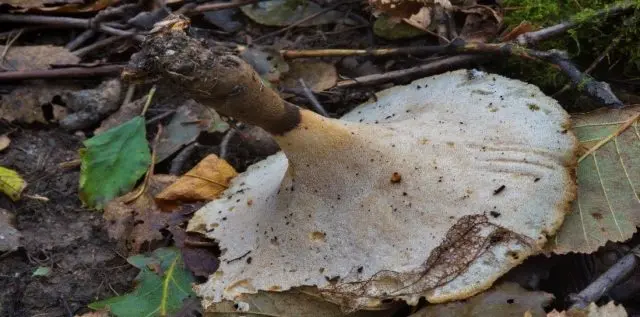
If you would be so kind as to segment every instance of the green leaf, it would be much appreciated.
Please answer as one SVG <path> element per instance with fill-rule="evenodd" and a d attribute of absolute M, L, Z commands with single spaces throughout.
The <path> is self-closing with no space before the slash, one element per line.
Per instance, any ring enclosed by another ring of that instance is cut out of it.
<path fill-rule="evenodd" d="M 32 273 L 32 276 L 46 276 L 50 275 L 51 271 L 52 270 L 48 267 L 41 267 L 43 266 L 39 267 Z"/>
<path fill-rule="evenodd" d="M 27 185 L 23 178 L 15 171 L 4 167 L 0 166 L 0 191 L 6 194 L 10 198 L 14 201 L 19 200 L 22 192 Z"/>
<path fill-rule="evenodd" d="M 640 222 L 640 129 L 637 117 L 640 112 L 640 106 L 616 110 L 600 110 L 585 114 L 575 115 L 573 119 L 574 130 L 584 149 L 590 149 L 603 140 L 611 139 L 593 152 L 584 156 L 577 169 L 578 187 L 578 196 L 573 205 L 572 213 L 566 216 L 562 226 L 549 246 L 557 253 L 577 252 L 588 253 L 595 251 L 609 241 L 624 241 L 632 236 Z M 618 135 L 613 136 L 626 122 L 635 117 L 635 121 Z"/>
<path fill-rule="evenodd" d="M 186 298 L 195 296 L 190 285 L 194 282 L 193 276 L 185 267 L 178 248 L 161 248 L 154 251 L 150 256 L 140 255 L 129 257 L 128 262 L 141 270 L 136 279 L 136 289 L 130 293 L 89 304 L 89 308 L 97 310 L 107 309 L 114 315 L 118 317 L 140 317 L 169 316 L 181 309 Z"/>
<path fill-rule="evenodd" d="M 141 176 L 145 174 L 151 162 L 151 156 L 146 136 L 145 121 L 143 117 L 136 117 L 118 126 L 83 142 L 85 148 L 80 150 L 81 161 L 80 190 L 80 198 L 88 207 L 102 209 L 106 203 L 114 198 L 130 191 Z"/>

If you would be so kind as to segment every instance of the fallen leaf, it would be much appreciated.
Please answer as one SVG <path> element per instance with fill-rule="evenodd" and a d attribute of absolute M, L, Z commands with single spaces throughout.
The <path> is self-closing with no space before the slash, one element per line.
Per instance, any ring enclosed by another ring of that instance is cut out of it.
<path fill-rule="evenodd" d="M 269 47 L 250 47 L 242 50 L 240 54 L 241 58 L 251 65 L 254 69 L 261 77 L 268 82 L 278 82 L 283 74 L 289 71 L 289 65 L 281 55 L 279 51 Z"/>
<path fill-rule="evenodd" d="M 559 312 L 555 309 L 548 314 L 547 313 L 547 317 L 627 317 L 628 315 L 625 309 L 622 305 L 617 305 L 612 301 L 602 306 L 598 306 L 594 303 L 591 303 L 587 309 L 582 310 L 574 309 L 566 311 Z"/>
<path fill-rule="evenodd" d="M 370 5 L 375 9 L 374 15 L 378 15 L 384 13 L 392 17 L 399 18 L 409 18 L 410 16 L 418 14 L 423 8 L 431 8 L 435 5 L 439 5 L 446 9 L 452 8 L 452 3 L 448 0 L 369 0 Z"/>
<path fill-rule="evenodd" d="M 289 63 L 290 69 L 284 76 L 280 85 L 287 88 L 302 88 L 299 79 L 303 79 L 306 85 L 313 91 L 322 91 L 334 87 L 337 81 L 338 76 L 335 66 L 329 63 L 314 61 L 309 61 L 295 60 Z"/>
<path fill-rule="evenodd" d="M 374 24 L 373 28 L 374 34 L 382 38 L 390 40 L 394 40 L 412 38 L 426 34 L 427 33 L 402 21 L 398 22 L 394 21 L 388 17 L 383 15 L 377 18 Z"/>
<path fill-rule="evenodd" d="M 63 47 L 48 45 L 39 45 L 37 46 L 13 46 L 8 49 L 5 59 L 0 65 L 9 70 L 15 71 L 36 70 L 49 69 L 51 64 L 77 64 L 81 59 Z M 4 51 L 6 46 L 0 46 L 0 52 Z"/>
<path fill-rule="evenodd" d="M 165 239 L 160 231 L 172 224 L 177 224 L 186 218 L 180 213 L 175 213 L 161 212 L 157 206 L 153 197 L 178 178 L 172 175 L 152 175 L 145 186 L 144 191 L 140 194 L 135 190 L 106 204 L 103 215 L 104 218 L 107 222 L 106 226 L 109 237 L 125 244 L 128 249 L 135 253 L 139 252 L 144 243 L 149 243 Z"/>
<path fill-rule="evenodd" d="M 427 306 L 409 317 L 482 317 L 505 316 L 522 316 L 528 311 L 532 317 L 546 316 L 544 308 L 553 300 L 554 296 L 548 293 L 537 291 L 529 291 L 514 283 L 506 282 L 496 286 L 489 290 L 472 297 L 464 301 L 460 301 Z"/>
<path fill-rule="evenodd" d="M 219 268 L 219 262 L 218 258 L 220 251 L 214 242 L 200 235 L 192 233 L 186 233 L 183 227 L 173 226 L 169 228 L 169 229 L 173 236 L 175 246 L 179 248 L 186 266 L 195 276 L 206 277 L 214 273 Z"/>
<path fill-rule="evenodd" d="M 84 204 L 91 208 L 102 209 L 106 203 L 118 196 L 130 191 L 141 176 L 145 174 L 151 161 L 151 156 L 146 138 L 145 120 L 141 117 L 137 117 L 129 121 L 83 142 L 85 148 L 80 150 L 81 161 L 80 190 L 80 197 Z"/>
<path fill-rule="evenodd" d="M 493 41 L 498 34 L 499 31 L 502 24 L 502 16 L 488 6 L 477 6 L 460 11 L 467 14 L 462 30 L 460 32 L 460 38 L 469 42 L 477 42 L 484 43 Z"/>
<path fill-rule="evenodd" d="M 49 267 L 39 266 L 32 274 L 32 276 L 49 276 L 51 272 L 51 270 Z"/>
<path fill-rule="evenodd" d="M 166 159 L 184 146 L 196 140 L 200 132 L 208 130 L 211 120 L 211 113 L 202 105 L 192 100 L 188 100 L 184 104 L 177 108 L 176 112 L 169 123 L 165 128 L 156 148 L 156 163 L 159 163 Z"/>
<path fill-rule="evenodd" d="M 592 253 L 608 241 L 626 241 L 636 232 L 636 226 L 640 225 L 640 169 L 640 125 L 636 117 L 635 122 L 621 133 L 588 155 L 579 163 L 577 171 L 578 184 L 578 198 L 574 201 L 572 214 L 567 215 L 562 226 L 549 246 L 555 253 L 566 253 L 571 252 Z M 589 113 L 573 115 L 573 128 L 584 149 L 588 149 L 615 133 L 627 121 L 640 113 L 640 105 L 617 110 L 603 109 Z"/>
<path fill-rule="evenodd" d="M 215 199 L 228 187 L 230 180 L 234 178 L 237 174 L 234 168 L 224 160 L 219 158 L 215 154 L 210 154 L 201 161 L 192 169 L 156 196 L 156 200 L 163 210 L 174 208 L 177 202 L 209 201 Z"/>
<path fill-rule="evenodd" d="M 341 310 L 341 306 L 325 301 L 314 289 L 303 287 L 282 292 L 267 292 L 261 291 L 256 294 L 244 294 L 235 301 L 225 301 L 211 305 L 205 311 L 205 317 L 220 317 L 255 316 L 308 317 L 322 316 L 323 317 L 378 317 L 393 316 L 396 310 L 392 309 L 376 311 L 360 311 L 348 314 Z"/>
<path fill-rule="evenodd" d="M 324 10 L 322 7 L 314 2 L 308 1 L 275 0 L 271 1 L 265 1 L 241 7 L 241 11 L 252 20 L 260 24 L 271 26 L 287 26 Z M 314 26 L 334 23 L 343 18 L 345 14 L 338 11 L 332 10 L 318 16 L 310 20 L 300 24 L 297 26 Z"/>
<path fill-rule="evenodd" d="M 56 96 L 59 97 L 66 91 L 71 91 L 72 87 L 56 87 L 36 85 L 20 86 L 13 90 L 8 94 L 0 96 L 0 117 L 10 122 L 28 123 L 27 124 L 36 122 L 46 124 L 50 122 L 45 116 L 43 109 L 46 106 L 52 106 L 54 115 L 51 121 L 56 121 L 66 116 L 66 108 L 54 103 Z"/>
<path fill-rule="evenodd" d="M 4 150 L 5 149 L 10 145 L 11 141 L 11 139 L 6 135 L 0 135 L 0 151 Z"/>
<path fill-rule="evenodd" d="M 27 185 L 27 184 L 24 180 L 16 171 L 0 166 L 0 191 L 6 194 L 10 198 L 14 201 L 19 200 L 22 192 Z"/>
<path fill-rule="evenodd" d="M 14 228 L 13 224 L 14 220 L 13 214 L 4 209 L 0 208 L 0 252 L 9 252 L 17 250 L 20 245 L 20 241 L 21 235 L 18 230 Z"/>
<path fill-rule="evenodd" d="M 427 30 L 431 24 L 432 22 L 432 8 L 427 7 L 423 7 L 415 14 L 411 15 L 408 19 L 411 23 L 413 25 L 423 30 Z"/>
<path fill-rule="evenodd" d="M 121 124 L 134 118 L 139 115 L 142 111 L 145 104 L 148 98 L 149 97 L 145 96 L 138 99 L 123 105 L 115 112 L 101 122 L 100 127 L 94 131 L 95 134 L 99 134 L 104 132 Z"/>
<path fill-rule="evenodd" d="M 118 317 L 137 317 L 141 316 L 154 317 L 163 317 L 168 316 L 180 310 L 185 300 L 195 295 L 190 287 L 194 280 L 193 276 L 186 270 L 178 249 L 174 248 L 159 248 L 149 255 L 136 255 L 126 259 L 130 264 L 140 269 L 140 273 L 136 276 L 136 286 L 133 292 L 89 304 L 91 309 L 107 309 L 114 315 Z"/>
<path fill-rule="evenodd" d="M 3 2 L 16 8 L 10 12 L 27 12 L 36 13 L 40 12 L 59 13 L 93 12 L 101 10 L 109 6 L 114 6 L 118 4 L 120 0 L 99 0 L 91 2 L 67 0 L 56 0 L 52 1 L 46 0 L 6 0 Z"/>

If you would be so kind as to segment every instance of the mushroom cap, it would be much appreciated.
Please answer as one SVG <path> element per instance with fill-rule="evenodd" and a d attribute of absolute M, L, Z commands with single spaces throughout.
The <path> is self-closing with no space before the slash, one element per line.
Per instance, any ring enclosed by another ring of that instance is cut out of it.
<path fill-rule="evenodd" d="M 535 86 L 497 75 L 468 70 L 460 70 L 418 80 L 406 86 L 397 86 L 378 93 L 377 101 L 359 106 L 339 120 L 323 118 L 303 110 L 301 123 L 283 137 L 276 137 L 284 151 L 255 164 L 234 179 L 220 199 L 211 202 L 197 212 L 189 224 L 188 230 L 202 233 L 218 242 L 222 252 L 219 270 L 195 289 L 206 305 L 261 290 L 281 291 L 300 286 L 316 286 L 326 299 L 353 309 L 376 308 L 387 299 L 402 299 L 414 305 L 422 296 L 432 303 L 467 298 L 490 287 L 495 280 L 529 256 L 540 252 L 547 239 L 559 228 L 575 194 L 575 154 L 577 140 L 569 129 L 569 116 L 554 99 L 546 96 Z"/>

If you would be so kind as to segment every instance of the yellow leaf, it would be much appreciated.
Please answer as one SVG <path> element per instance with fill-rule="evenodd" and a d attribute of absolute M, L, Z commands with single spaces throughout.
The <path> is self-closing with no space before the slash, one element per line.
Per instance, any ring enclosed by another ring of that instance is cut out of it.
<path fill-rule="evenodd" d="M 179 201 L 187 202 L 212 200 L 218 197 L 228 187 L 229 183 L 237 174 L 234 168 L 224 160 L 219 158 L 215 155 L 211 154 L 205 158 L 192 169 L 155 197 L 162 209 L 171 209 Z"/>
<path fill-rule="evenodd" d="M 14 201 L 20 200 L 20 196 L 27 184 L 17 172 L 13 170 L 0 166 L 0 191 L 4 193 L 10 197 Z"/>

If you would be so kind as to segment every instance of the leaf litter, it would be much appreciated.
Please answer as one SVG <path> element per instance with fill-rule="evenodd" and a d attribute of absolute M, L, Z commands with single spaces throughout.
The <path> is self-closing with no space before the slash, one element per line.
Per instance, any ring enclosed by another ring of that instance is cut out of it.
<path fill-rule="evenodd" d="M 173 182 L 174 178 L 167 175 L 151 175 L 147 183 L 148 187 L 144 187 L 132 188 L 132 192 L 128 193 L 124 193 L 128 190 L 122 190 L 121 194 L 125 195 L 118 198 L 109 198 L 105 201 L 108 201 L 107 205 L 118 202 L 122 199 L 129 203 L 125 211 L 120 214 L 115 215 L 132 223 L 125 222 L 126 226 L 136 224 L 140 225 L 144 223 L 148 223 L 150 227 L 139 226 L 139 228 L 144 228 L 148 235 L 155 244 L 163 241 L 168 241 L 167 234 L 173 238 L 175 246 L 179 248 L 185 267 L 196 275 L 203 277 L 214 273 L 218 265 L 218 257 L 225 254 L 228 250 L 218 250 L 217 244 L 207 239 L 202 236 L 184 232 L 183 222 L 191 215 L 189 209 L 193 209 L 197 205 L 191 204 L 187 205 L 181 204 L 181 199 L 172 198 L 170 202 L 175 205 L 179 205 L 174 211 L 174 213 L 161 212 L 157 206 L 159 200 L 154 197 L 158 190 L 151 187 L 162 187 L 169 183 Z M 227 305 L 226 308 L 230 315 L 235 316 L 245 310 L 249 313 L 283 315 L 296 315 L 294 312 L 301 306 L 307 306 L 314 307 L 316 315 L 321 312 L 329 314 L 328 316 L 342 316 L 343 314 L 339 306 L 325 301 L 318 301 L 319 305 L 313 304 L 311 306 L 308 298 L 298 296 L 299 289 L 292 289 L 294 290 L 283 292 L 265 292 L 261 291 L 256 294 L 244 294 L 242 299 L 248 300 L 235 302 L 230 301 L 221 303 Z M 602 232 L 592 236 L 586 233 L 589 224 L 582 223 L 576 228 L 582 229 L 583 237 L 583 242 L 572 233 L 580 231 L 575 228 L 577 227 L 567 228 L 563 227 L 558 235 L 555 246 L 549 248 L 558 253 L 575 252 L 575 250 L 588 250 L 578 252 L 590 252 L 595 248 L 609 240 L 616 240 L 613 238 L 609 239 L 608 237 L 615 237 L 615 231 L 618 230 L 618 233 L 622 233 L 619 239 L 621 241 L 625 240 L 635 232 L 634 223 L 635 220 L 627 212 L 630 208 L 618 208 L 612 214 L 614 224 L 618 215 L 622 214 L 624 219 L 620 223 L 624 224 L 618 228 L 611 226 L 605 226 L 605 230 L 600 229 Z M 66 96 L 70 92 L 75 92 L 79 88 L 71 88 L 67 90 L 62 90 L 47 92 L 44 87 L 34 89 L 32 106 L 26 107 L 32 113 L 23 116 L 19 115 L 10 120 L 11 122 L 21 124 L 25 122 L 29 124 L 35 122 L 45 124 L 50 128 L 55 129 L 57 122 L 68 116 L 68 109 L 77 112 L 75 107 L 63 101 L 62 96 Z M 496 23 L 492 20 L 487 12 L 480 12 L 483 8 L 463 8 L 461 12 L 466 14 L 465 19 L 459 20 L 465 22 L 462 28 L 461 33 L 462 37 L 483 42 L 495 35 L 498 31 L 494 29 Z M 55 12 L 78 12 L 98 10 L 105 5 L 100 1 L 83 3 L 83 4 L 60 1 L 50 4 L 38 3 L 37 0 L 30 3 L 22 1 L 23 7 L 16 10 L 24 12 L 42 12 L 46 11 Z M 96 123 L 100 123 L 104 124 L 102 128 L 95 131 L 97 135 L 112 128 L 116 128 L 126 121 L 133 119 L 140 113 L 140 109 L 144 106 L 144 98 L 142 98 L 143 103 L 133 104 L 129 110 L 133 109 L 137 109 L 121 117 L 113 116 L 111 122 L 106 122 L 109 120 L 102 120 L 102 118 L 112 112 L 114 108 L 107 113 L 86 126 L 78 128 L 84 132 L 77 132 L 76 135 L 81 136 L 85 133 L 91 134 L 90 129 L 94 128 Z M 194 135 L 201 139 L 204 134 L 201 132 L 206 129 L 200 129 L 196 132 L 190 131 L 184 135 L 184 139 L 177 135 L 175 141 L 167 142 L 169 150 L 161 156 L 166 156 L 167 162 L 170 161 L 172 155 L 179 151 L 186 144 L 196 142 Z M 422 16 L 418 15 L 413 15 L 412 26 L 410 26 L 405 22 L 399 25 L 407 26 L 415 31 L 418 31 L 417 35 L 423 35 L 426 33 L 418 29 L 428 29 L 429 32 L 440 31 L 434 28 L 430 28 L 434 19 L 431 18 L 432 11 L 421 8 Z M 606 147 L 612 142 L 617 146 L 623 143 L 617 138 L 611 138 L 612 141 L 606 143 L 602 147 L 598 147 L 593 153 L 588 153 L 583 161 L 587 163 L 589 158 L 593 157 L 595 162 L 591 165 L 601 168 L 606 167 L 607 160 L 615 160 L 616 156 L 612 155 L 608 156 L 603 159 L 602 154 L 612 149 Z M 169 124 L 174 123 L 180 123 L 180 125 L 175 125 L 177 132 L 180 126 L 189 126 L 189 124 L 198 125 L 205 122 L 199 119 L 190 120 L 185 118 L 180 119 L 177 114 L 172 119 L 164 122 Z M 55 260 L 51 260 L 54 264 L 50 266 L 54 269 L 52 275 L 46 278 L 39 278 L 43 281 L 51 279 L 51 283 L 56 283 L 54 280 L 61 277 L 56 276 L 61 273 L 60 267 L 70 267 L 65 265 L 69 260 L 65 259 L 62 265 L 55 263 Z M 47 188 L 51 188 L 51 186 L 37 185 L 42 183 L 37 182 L 30 185 L 28 191 L 34 190 L 42 193 L 49 197 L 52 194 L 47 192 Z M 293 77 L 302 77 L 294 73 L 283 72 L 271 77 L 274 83 L 282 80 L 287 81 L 289 80 L 288 76 Z M 212 124 L 208 130 L 214 135 L 218 132 L 223 132 L 228 129 L 228 125 L 220 125 L 219 129 L 214 128 Z M 23 216 L 16 212 L 17 217 L 23 217 L 16 226 L 14 222 L 9 221 L 13 226 L 21 229 L 28 223 Z M 594 190 L 582 196 L 589 201 L 600 201 L 598 206 L 603 207 L 601 198 L 592 200 L 593 193 L 598 192 Z M 41 69 L 50 69 L 51 65 L 60 64 L 67 64 L 63 62 L 54 61 L 37 65 Z M 328 83 L 324 84 L 325 88 L 312 87 L 312 90 L 318 91 L 330 88 L 334 85 L 336 80 L 332 79 Z M 284 5 L 295 10 L 300 10 L 300 3 L 291 0 L 291 2 Z M 238 158 L 234 156 L 238 146 L 235 144 L 231 146 L 232 155 L 229 162 L 237 162 Z M 614 185 L 602 185 L 601 191 L 607 196 L 607 192 L 609 188 L 614 188 L 620 184 L 619 182 Z M 344 21 L 345 16 L 343 11 L 342 16 L 336 20 L 340 26 L 335 30 L 341 30 L 342 23 L 352 23 L 349 21 Z M 250 45 L 250 36 L 256 34 L 251 24 L 246 25 L 249 34 L 248 41 Z M 593 141 L 586 140 L 583 144 L 583 148 L 595 148 Z M 324 32 L 329 28 L 324 26 L 313 29 L 307 29 L 311 32 Z M 308 83 L 313 81 L 313 76 L 316 72 L 307 70 L 301 75 L 311 75 L 311 79 L 305 80 Z M 191 314 L 187 311 L 197 311 L 197 308 L 193 309 L 186 307 L 182 307 L 185 311 L 178 311 L 178 314 Z M 188 194 L 192 194 L 194 188 L 199 187 L 191 185 L 182 190 Z M 74 230 L 86 236 L 87 229 L 74 226 Z M 25 204 L 37 203 L 48 206 L 41 201 L 39 202 L 30 201 L 23 199 L 18 203 Z M 35 253 L 33 247 L 26 246 L 29 250 L 29 259 L 32 260 Z M 502 190 L 494 189 L 494 194 L 497 190 L 498 196 L 511 188 L 498 187 Z M 25 147 L 21 141 L 18 145 L 19 151 L 29 151 L 30 149 Z M 94 102 L 83 102 L 90 107 L 94 104 L 104 104 L 103 100 Z M 11 106 L 15 104 L 12 100 L 2 104 L 2 108 L 7 109 L 6 105 Z M 3 113 L 0 109 L 0 117 L 6 119 L 11 117 L 11 114 Z M 297 61 L 283 61 L 294 69 Z M 26 179 L 30 179 L 36 176 L 33 172 L 24 174 Z M 391 69 L 398 66 L 388 62 L 384 69 Z M 430 305 L 426 308 L 437 309 L 441 308 L 445 305 Z M 88 226 L 90 231 L 101 226 L 94 223 Z M 69 233 L 61 233 L 59 240 L 64 241 Z M 127 243 L 131 243 L 130 236 L 124 234 L 125 238 L 119 238 L 120 240 L 124 239 Z M 306 296 L 312 294 L 312 290 L 306 289 L 301 293 Z M 198 144 L 200 149 L 195 152 L 198 157 L 202 157 L 201 149 L 202 145 Z M 332 65 L 336 60 L 325 59 L 326 65 Z M 95 313 L 103 317 L 109 314 L 104 311 L 100 311 Z M 400 20 L 397 17 L 392 17 L 392 26 Z M 280 23 L 285 23 L 291 26 L 290 22 L 286 22 L 286 18 L 281 17 Z M 68 193 L 72 190 L 75 190 L 74 186 L 67 186 L 66 192 Z M 10 149 L 5 149 L 5 153 L 10 153 L 14 156 L 15 151 Z M 30 238 L 34 235 L 29 233 L 27 238 L 29 242 L 37 239 Z M 624 155 L 618 155 L 618 161 L 624 162 Z M 152 212 L 144 213 L 140 213 L 137 218 L 138 210 L 146 210 Z M 578 177 L 583 180 L 585 173 L 578 172 Z M 67 206 L 66 212 L 73 208 L 80 210 L 79 206 L 75 207 Z M 562 315 L 574 315 L 576 312 L 563 312 Z M 298 30 L 285 35 L 283 39 L 298 32 Z M 606 123 L 612 123 L 620 127 L 621 117 L 619 121 Z M 253 9 L 260 7 L 259 5 L 249 5 L 244 8 L 252 7 Z M 244 136 L 236 136 L 235 139 L 241 142 Z M 574 212 L 567 217 L 567 221 L 577 214 Z M 490 296 L 492 291 L 491 290 L 478 296 L 486 295 Z M 604 183 L 608 179 L 600 177 L 600 183 Z M 134 234 L 134 236 L 144 237 L 144 233 Z M 68 161 L 74 158 L 74 156 L 69 156 L 64 160 Z M 48 261 L 41 267 L 49 267 L 50 263 Z M 39 92 L 43 93 L 41 99 L 37 100 Z M 33 160 L 41 167 L 41 160 Z M 524 312 L 524 316 L 532 315 L 532 312 Z M 151 264 L 152 271 L 158 267 L 154 264 Z M 8 58 L 16 46 L 7 51 L 9 51 Z M 49 108 L 53 108 L 53 118 L 50 114 Z M 54 256 L 62 249 L 58 247 L 57 251 L 53 252 Z M 51 223 L 51 221 L 42 221 L 43 225 Z M 2 271 L 3 274 L 13 274 L 13 272 Z M 156 182 L 163 183 L 163 185 L 155 186 L 158 184 L 151 184 Z M 38 253 L 39 261 L 43 261 L 42 256 Z M 314 316 L 314 311 L 308 311 L 309 315 Z M 588 169 L 586 174 L 593 173 L 593 170 Z M 53 202 L 56 202 L 56 195 L 53 193 Z M 599 314 L 606 314 L 597 310 L 592 310 Z M 384 15 L 377 18 L 380 20 L 388 16 Z M 165 165 L 170 163 L 160 163 L 161 169 L 164 169 L 161 165 Z M 334 277 L 327 276 L 328 279 L 334 281 Z M 4 302 L 0 301 L 0 307 L 4 307 Z M 386 316 L 386 314 L 392 312 L 382 312 L 381 315 Z M 611 136 L 614 132 L 609 131 L 607 136 Z M 34 267 L 31 267 L 29 273 L 34 272 Z M 297 315 L 303 316 L 308 313 L 298 313 Z M 431 1 L 425 1 L 422 5 L 427 3 L 431 5 Z M 333 94 L 336 92 L 331 90 L 327 95 Z M 72 252 L 66 251 L 70 254 L 72 253 L 79 258 L 81 257 Z M 105 257 L 98 252 L 98 258 Z M 67 197 L 73 197 L 76 193 L 74 192 Z M 64 232 L 61 228 L 57 227 L 57 231 Z M 627 129 L 619 136 L 622 136 L 629 130 Z M 454 303 L 469 307 L 470 305 L 465 305 L 461 303 Z M 242 147 L 247 146 L 249 143 L 243 143 Z M 32 195 L 26 196 L 37 197 L 37 193 Z M 16 6 L 20 6 L 19 2 L 14 2 Z M 337 74 L 328 76 L 337 78 Z M 142 238 L 142 241 L 149 242 L 151 241 Z M 372 313 L 363 313 L 369 317 Z M 611 173 L 611 178 L 614 178 L 615 173 Z M 1 297 L 7 293 L 0 292 Z M 459 4 L 453 0 L 454 6 Z M 90 254 L 87 252 L 83 253 L 79 252 L 78 254 Z M 295 82 L 290 87 L 296 87 Z M 6 165 L 12 168 L 16 167 L 12 165 Z M 628 177 L 630 185 L 632 178 Z M 105 217 L 107 214 L 107 208 L 105 208 Z M 166 180 L 159 179 L 167 176 Z M 437 23 L 433 23 L 433 27 L 437 26 Z M 295 44 L 300 43 L 298 38 Z M 109 296 L 100 296 L 101 299 Z M 232 30 L 227 30 L 227 32 L 235 32 Z M 366 62 L 371 61 L 365 57 Z M 424 142 L 432 142 L 432 140 L 427 140 Z M 216 194 L 209 196 L 215 198 Z M 253 203 L 252 199 L 246 201 Z M 554 245 L 552 241 L 548 246 Z M 77 311 L 72 305 L 71 309 Z M 531 297 L 536 297 L 532 292 Z M 445 1 L 439 5 L 445 5 Z M 298 65 L 304 65 L 303 61 Z M 281 84 L 281 88 L 287 86 Z M 599 139 L 601 140 L 607 139 L 606 137 Z M 189 187 L 193 188 L 190 193 Z M 73 64 L 78 62 L 72 62 L 68 64 Z M 248 254 L 245 258 L 249 257 L 253 260 Z M 86 219 L 83 216 L 78 218 Z M 390 14 L 396 12 L 386 12 Z M 58 213 L 59 208 L 55 208 Z M 47 229 L 47 225 L 42 226 Z M 619 202 L 616 198 L 615 203 Z M 561 234 L 565 234 L 564 236 L 560 237 Z M 72 297 L 71 301 L 76 300 Z M 54 53 L 55 49 L 50 51 Z M 13 59 L 15 64 L 15 55 Z M 69 130 L 78 130 L 72 128 Z M 585 212 L 580 215 L 586 215 Z M 212 138 L 209 134 L 207 137 Z M 406 180 L 405 174 L 403 179 Z M 610 222 L 607 218 L 606 222 Z M 48 253 L 52 249 L 48 249 Z M 117 292 L 121 292 L 119 288 Z M 191 299 L 191 303 L 195 302 Z M 8 100 L 4 97 L 3 100 Z M 166 109 L 161 110 L 166 112 Z M 210 149 L 205 150 L 210 152 Z M 629 220 L 629 223 L 624 222 Z M 135 248 L 140 248 L 140 245 Z M 155 249 L 155 246 L 150 247 Z M 10 286 L 9 290 L 13 289 Z M 30 301 L 26 298 L 25 301 Z M 406 317 L 406 314 L 401 315 Z M 270 85 L 264 84 L 268 87 Z M 245 150 L 241 148 L 240 151 Z M 213 198 L 206 198 L 207 200 Z M 629 206 L 632 208 L 636 206 Z M 129 217 L 133 214 L 135 216 Z M 75 235 L 69 234 L 73 237 Z M 607 306 L 613 305 L 611 303 Z M 598 306 L 592 305 L 596 308 Z M 284 43 L 287 43 L 285 39 Z M 241 167 L 241 170 L 245 169 Z M 4 202 L 0 200 L 0 203 Z M 305 311 L 303 307 L 302 311 Z"/>

